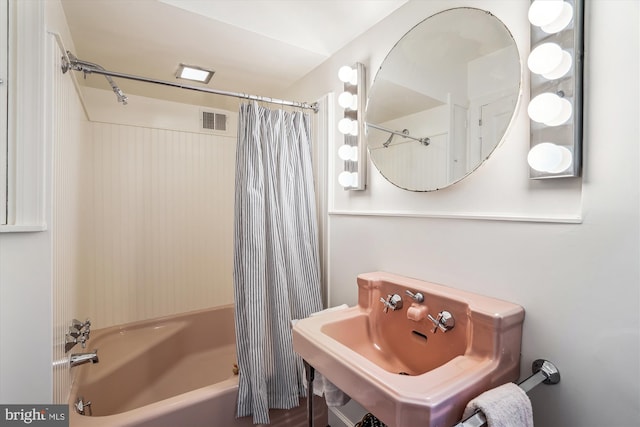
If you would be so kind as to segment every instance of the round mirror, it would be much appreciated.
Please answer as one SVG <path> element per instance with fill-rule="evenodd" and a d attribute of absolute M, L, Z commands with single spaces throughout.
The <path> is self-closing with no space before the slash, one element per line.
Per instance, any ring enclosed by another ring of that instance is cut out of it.
<path fill-rule="evenodd" d="M 372 161 L 384 177 L 396 186 L 413 191 L 433 191 L 449 186 L 468 175 L 486 160 L 501 140 L 514 114 L 520 87 L 520 59 L 514 39 L 503 23 L 489 12 L 473 8 L 458 8 L 447 10 L 427 18 L 404 35 L 386 57 L 377 73 L 371 88 L 366 110 L 366 139 Z"/>

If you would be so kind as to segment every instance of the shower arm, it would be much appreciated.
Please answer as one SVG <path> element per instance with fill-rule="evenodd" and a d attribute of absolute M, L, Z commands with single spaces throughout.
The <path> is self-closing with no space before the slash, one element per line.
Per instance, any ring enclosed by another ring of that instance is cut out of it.
<path fill-rule="evenodd" d="M 80 60 L 71 53 L 67 50 L 66 55 L 63 59 L 62 71 L 65 73 L 70 69 L 83 72 L 86 79 L 86 75 L 92 73 L 98 73 L 103 75 L 110 85 L 117 98 L 123 105 L 127 105 L 128 99 L 121 89 L 117 85 L 109 75 L 102 73 L 107 71 L 103 67 L 97 64 L 86 61 Z"/>
<path fill-rule="evenodd" d="M 430 145 L 430 138 L 426 137 L 420 138 L 410 136 L 408 128 L 401 131 L 398 131 L 386 128 L 382 126 L 366 122 L 365 125 L 372 128 L 386 132 L 390 134 L 389 138 L 383 145 L 386 149 L 390 145 L 394 135 L 399 135 L 404 138 L 413 140 L 419 142 L 423 145 L 426 146 Z"/>

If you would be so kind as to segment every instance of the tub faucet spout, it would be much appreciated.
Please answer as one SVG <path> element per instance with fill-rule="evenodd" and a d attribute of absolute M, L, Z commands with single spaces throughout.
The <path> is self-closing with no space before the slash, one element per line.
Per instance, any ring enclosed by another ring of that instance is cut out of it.
<path fill-rule="evenodd" d="M 70 367 L 73 367 L 90 362 L 94 364 L 99 362 L 97 353 L 97 349 L 92 352 L 71 354 L 70 359 Z"/>

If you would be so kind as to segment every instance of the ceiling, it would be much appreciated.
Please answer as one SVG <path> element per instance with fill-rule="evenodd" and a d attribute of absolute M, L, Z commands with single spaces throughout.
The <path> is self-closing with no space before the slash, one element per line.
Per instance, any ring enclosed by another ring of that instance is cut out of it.
<path fill-rule="evenodd" d="M 62 0 L 63 6 L 78 58 L 101 65 L 107 70 L 176 82 L 175 73 L 180 62 L 215 70 L 215 75 L 206 87 L 228 91 L 276 97 L 351 41 L 404 4 L 406 0 L 105 0 Z M 202 105 L 224 104 L 225 97 L 121 79 L 115 79 L 125 94 L 146 96 Z M 83 84 L 110 90 L 103 76 L 90 74 Z M 199 83 L 182 82 L 193 86 Z"/>

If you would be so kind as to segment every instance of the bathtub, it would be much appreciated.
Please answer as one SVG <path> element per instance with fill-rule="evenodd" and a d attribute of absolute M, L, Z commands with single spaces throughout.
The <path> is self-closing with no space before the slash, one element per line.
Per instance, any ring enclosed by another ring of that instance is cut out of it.
<path fill-rule="evenodd" d="M 248 427 L 253 426 L 251 417 L 235 418 L 238 378 L 232 371 L 236 361 L 233 305 L 219 307 L 101 329 L 92 331 L 86 350 L 98 349 L 99 363 L 82 365 L 72 368 L 73 380 L 69 403 L 70 427 Z M 290 410 L 270 410 L 271 427 L 304 427 L 308 425 L 306 413 L 306 400 L 301 398 L 301 406 Z M 327 408 L 322 398 L 314 397 L 315 426 L 327 426 Z M 91 415 L 81 415 L 75 411 L 74 404 L 78 397 L 91 402 Z M 84 351 L 77 346 L 71 352 Z"/>

